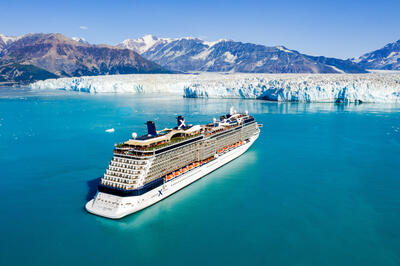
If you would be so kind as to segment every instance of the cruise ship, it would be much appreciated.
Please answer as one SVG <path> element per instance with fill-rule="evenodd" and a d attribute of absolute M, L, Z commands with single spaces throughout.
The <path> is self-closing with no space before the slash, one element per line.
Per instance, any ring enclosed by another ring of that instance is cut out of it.
<path fill-rule="evenodd" d="M 176 127 L 157 131 L 153 121 L 147 121 L 147 134 L 138 137 L 136 133 L 132 133 L 132 139 L 114 146 L 114 155 L 106 171 L 99 184 L 97 193 L 85 206 L 87 211 L 93 214 L 113 219 L 118 219 L 141 210 L 160 201 L 236 158 L 246 152 L 258 137 L 260 132 L 259 125 L 253 116 L 249 115 L 247 111 L 243 113 L 238 113 L 231 107 L 229 114 L 223 115 L 218 119 L 214 118 L 212 122 L 204 125 L 186 125 L 183 116 L 178 116 Z"/>

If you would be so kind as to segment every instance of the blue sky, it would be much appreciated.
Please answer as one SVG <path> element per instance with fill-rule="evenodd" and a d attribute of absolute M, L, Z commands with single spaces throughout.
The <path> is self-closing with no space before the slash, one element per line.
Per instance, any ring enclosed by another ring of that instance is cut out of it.
<path fill-rule="evenodd" d="M 147 34 L 151 34 L 161 37 L 172 37 L 191 36 L 198 37 L 211 41 L 222 38 L 268 45 L 281 45 L 312 55 L 322 55 L 343 58 L 357 56 L 381 47 L 390 42 L 400 39 L 400 1 L 388 0 L 371 1 L 367 0 L 305 1 L 280 0 L 270 1 L 222 1 L 218 0 L 178 1 L 169 0 L 137 1 L 89 1 L 7 0 L 0 0 L 0 33 L 8 35 L 19 35 L 31 32 L 60 32 L 70 37 L 74 36 L 83 37 L 92 43 L 101 43 L 116 44 L 127 38 L 135 38 Z"/>

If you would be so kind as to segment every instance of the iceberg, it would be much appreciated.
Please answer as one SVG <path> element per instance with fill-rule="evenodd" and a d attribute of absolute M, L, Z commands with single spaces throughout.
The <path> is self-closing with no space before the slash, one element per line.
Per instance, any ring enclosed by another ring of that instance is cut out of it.
<path fill-rule="evenodd" d="M 98 76 L 51 79 L 36 82 L 30 85 L 32 90 L 49 89 L 55 89 L 93 93 L 122 93 L 139 94 L 178 95 L 190 98 L 230 98 L 259 99 L 282 102 L 288 101 L 295 102 L 383 102 L 400 102 L 400 72 L 390 73 L 348 74 L 255 74 L 233 73 L 206 73 L 184 74 L 141 74 Z"/>

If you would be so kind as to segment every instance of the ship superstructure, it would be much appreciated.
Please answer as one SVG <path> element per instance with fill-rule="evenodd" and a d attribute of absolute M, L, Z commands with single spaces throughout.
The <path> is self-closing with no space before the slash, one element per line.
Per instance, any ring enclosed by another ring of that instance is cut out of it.
<path fill-rule="evenodd" d="M 186 125 L 183 117 L 178 115 L 176 127 L 157 131 L 153 121 L 147 121 L 147 134 L 139 137 L 134 132 L 128 141 L 115 145 L 114 156 L 98 186 L 98 191 L 94 198 L 86 204 L 86 209 L 91 213 L 110 218 L 118 219 L 147 207 L 159 201 L 186 186 L 244 153 L 258 137 L 260 131 L 259 126 L 253 117 L 246 113 L 237 113 L 232 107 L 230 113 L 212 121 L 211 123 L 203 125 Z"/>

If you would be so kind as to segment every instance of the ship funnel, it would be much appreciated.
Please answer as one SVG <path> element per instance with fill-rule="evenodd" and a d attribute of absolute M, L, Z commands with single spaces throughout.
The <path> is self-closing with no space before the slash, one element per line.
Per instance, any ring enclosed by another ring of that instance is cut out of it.
<path fill-rule="evenodd" d="M 147 121 L 147 123 L 148 135 L 155 136 L 157 135 L 156 129 L 154 121 Z"/>
<path fill-rule="evenodd" d="M 183 116 L 178 116 L 177 119 L 177 125 L 178 129 L 184 128 L 185 126 L 185 121 Z"/>

